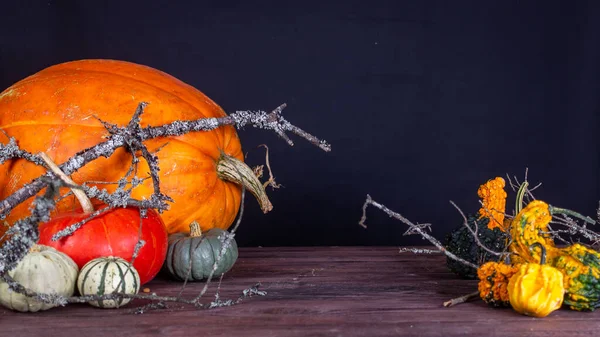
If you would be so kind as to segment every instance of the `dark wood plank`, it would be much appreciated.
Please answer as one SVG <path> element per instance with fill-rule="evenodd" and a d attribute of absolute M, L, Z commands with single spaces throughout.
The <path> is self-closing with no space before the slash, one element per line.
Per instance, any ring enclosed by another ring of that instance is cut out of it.
<path fill-rule="evenodd" d="M 242 290 L 260 281 L 267 295 L 263 297 L 252 297 L 235 306 L 203 310 L 173 303 L 168 309 L 152 311 L 139 315 L 132 314 L 131 309 L 147 302 L 137 300 L 123 309 L 98 309 L 85 304 L 56 308 L 44 312 L 23 314 L 0 308 L 0 325 L 3 336 L 64 336 L 72 333 L 79 336 L 197 336 L 461 336 L 558 336 L 566 333 L 580 335 L 595 335 L 600 328 L 599 312 L 585 313 L 562 309 L 543 319 L 522 316 L 510 309 L 494 309 L 477 300 L 449 308 L 442 307 L 443 301 L 474 291 L 477 282 L 458 279 L 446 269 L 444 257 L 439 254 L 426 255 L 400 254 L 396 247 L 308 247 L 304 248 L 241 248 L 238 262 L 222 281 L 221 298 L 236 298 Z M 153 291 L 163 295 L 176 295 L 181 284 L 161 276 L 147 285 Z M 191 297 L 198 293 L 204 284 L 195 282 L 186 288 L 184 295 Z M 206 296 L 206 301 L 211 301 L 216 284 Z"/>

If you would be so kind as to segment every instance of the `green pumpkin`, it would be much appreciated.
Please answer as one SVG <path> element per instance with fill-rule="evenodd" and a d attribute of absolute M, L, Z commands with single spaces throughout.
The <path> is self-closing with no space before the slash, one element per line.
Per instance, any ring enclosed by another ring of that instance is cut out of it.
<path fill-rule="evenodd" d="M 168 250 L 164 266 L 164 268 L 169 275 L 178 280 L 196 281 L 200 281 L 208 278 L 219 255 L 222 249 L 225 236 L 228 232 L 218 228 L 214 228 L 205 233 L 201 233 L 199 223 L 193 222 L 190 226 L 190 233 L 176 233 L 169 236 Z M 218 277 L 231 269 L 235 263 L 238 257 L 238 248 L 234 238 L 232 238 L 229 245 L 222 256 L 212 277 Z"/>

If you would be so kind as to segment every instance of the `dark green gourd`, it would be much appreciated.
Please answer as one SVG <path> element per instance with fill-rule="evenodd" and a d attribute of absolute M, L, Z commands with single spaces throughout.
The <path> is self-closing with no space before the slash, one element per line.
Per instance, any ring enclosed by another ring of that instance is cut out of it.
<path fill-rule="evenodd" d="M 200 281 L 208 278 L 216 261 L 221 253 L 228 232 L 218 228 L 213 228 L 205 233 L 201 233 L 199 223 L 193 222 L 190 226 L 190 233 L 177 233 L 169 235 L 169 244 L 166 258 L 164 268 L 169 275 L 177 280 Z M 218 277 L 231 269 L 235 263 L 238 257 L 238 249 L 236 241 L 232 238 L 229 245 L 222 256 L 212 277 Z"/>
<path fill-rule="evenodd" d="M 471 231 L 462 224 L 453 230 L 446 236 L 445 248 L 453 254 L 476 265 L 480 265 L 490 261 L 497 261 L 498 257 L 490 253 L 478 245 Z M 484 217 L 479 219 L 472 215 L 468 215 L 468 224 L 472 229 L 476 228 L 474 223 L 477 223 L 477 234 L 479 242 L 492 251 L 500 252 L 504 250 L 508 241 L 507 234 L 503 232 L 500 228 L 488 229 L 489 218 Z M 448 257 L 446 260 L 447 266 L 451 271 L 460 277 L 466 279 L 477 279 L 477 270 Z"/>

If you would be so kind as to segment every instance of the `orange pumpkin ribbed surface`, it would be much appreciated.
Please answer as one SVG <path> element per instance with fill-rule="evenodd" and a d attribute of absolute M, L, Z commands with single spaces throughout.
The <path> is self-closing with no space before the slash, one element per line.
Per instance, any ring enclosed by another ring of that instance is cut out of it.
<path fill-rule="evenodd" d="M 150 67 L 124 61 L 101 59 L 90 59 L 67 62 L 51 66 L 19 81 L 0 94 L 0 128 L 16 139 L 19 146 L 32 153 L 45 152 L 59 165 L 77 152 L 104 141 L 108 133 L 95 116 L 104 121 L 122 126 L 127 125 L 139 103 L 144 101 L 149 103 L 141 117 L 141 126 L 157 126 L 177 120 L 193 120 L 206 117 L 226 117 L 224 110 L 200 91 L 168 74 Z M 152 139 L 145 142 L 151 152 L 169 142 L 157 154 L 160 167 L 159 175 L 162 191 L 173 199 L 169 210 L 161 214 L 169 233 L 189 231 L 189 224 L 193 221 L 200 223 L 203 231 L 215 227 L 227 229 L 235 219 L 240 206 L 241 188 L 238 184 L 220 179 L 216 172 L 216 164 L 222 152 L 243 162 L 241 145 L 234 126 L 222 126 L 209 132 L 193 132 L 182 136 Z M 73 174 L 71 178 L 78 184 L 91 181 L 114 182 L 123 177 L 131 165 L 131 154 L 121 147 L 109 158 L 100 157 Z M 21 159 L 13 159 L 0 166 L 0 198 L 4 199 L 25 184 L 45 173 L 45 169 Z M 6 220 L 9 224 L 29 214 L 30 199 L 14 208 Z M 133 190 L 132 198 L 149 197 L 153 191 L 151 178 Z M 69 196 L 57 205 L 57 211 L 70 211 L 78 207 L 76 199 Z M 149 171 L 145 159 L 140 159 L 137 176 L 146 176 Z M 111 193 L 117 186 L 113 184 L 98 184 L 98 188 L 105 188 Z M 0 141 L 7 142 L 7 138 L 0 133 Z"/>

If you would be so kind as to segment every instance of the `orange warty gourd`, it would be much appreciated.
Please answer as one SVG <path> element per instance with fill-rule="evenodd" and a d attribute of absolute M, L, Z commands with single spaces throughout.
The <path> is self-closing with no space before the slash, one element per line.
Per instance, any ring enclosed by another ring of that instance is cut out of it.
<path fill-rule="evenodd" d="M 77 152 L 104 141 L 109 134 L 97 118 L 121 126 L 127 125 L 139 103 L 143 101 L 149 103 L 141 117 L 141 127 L 157 126 L 177 120 L 193 120 L 201 118 L 227 116 L 223 109 L 200 91 L 164 72 L 142 65 L 116 60 L 91 59 L 68 62 L 51 66 L 19 81 L 0 94 L 0 128 L 16 140 L 21 148 L 32 153 L 45 152 L 56 164 L 61 164 Z M 222 161 L 231 164 L 231 160 L 223 160 L 222 153 L 247 170 L 252 170 L 244 164 L 240 141 L 233 126 L 222 126 L 209 132 L 193 132 L 182 136 L 152 139 L 145 142 L 151 152 L 163 147 L 157 152 L 160 168 L 159 175 L 162 191 L 173 199 L 169 210 L 161 214 L 169 233 L 189 232 L 189 223 L 196 221 L 204 232 L 214 227 L 226 230 L 235 219 L 240 206 L 241 188 L 238 183 L 224 180 L 220 170 Z M 121 147 L 109 158 L 100 157 L 70 176 L 77 183 L 98 181 L 105 182 L 116 182 L 125 175 L 132 162 L 131 154 Z M 4 199 L 25 184 L 45 173 L 46 169 L 21 159 L 12 159 L 0 165 L 0 198 Z M 9 224 L 30 214 L 29 207 L 33 197 L 12 210 L 6 220 Z M 133 190 L 132 197 L 139 199 L 149 197 L 153 191 L 151 178 Z M 76 198 L 68 197 L 59 202 L 54 213 L 71 211 L 79 207 Z M 272 207 L 263 190 L 248 189 L 258 198 L 262 209 L 266 212 Z M 149 171 L 146 161 L 141 157 L 138 167 L 138 176 L 145 177 Z M 110 193 L 116 189 L 116 184 L 97 184 L 98 188 L 106 188 Z M 7 142 L 8 138 L 0 132 L 0 141 Z M 6 230 L 0 225 L 0 235 Z"/>

